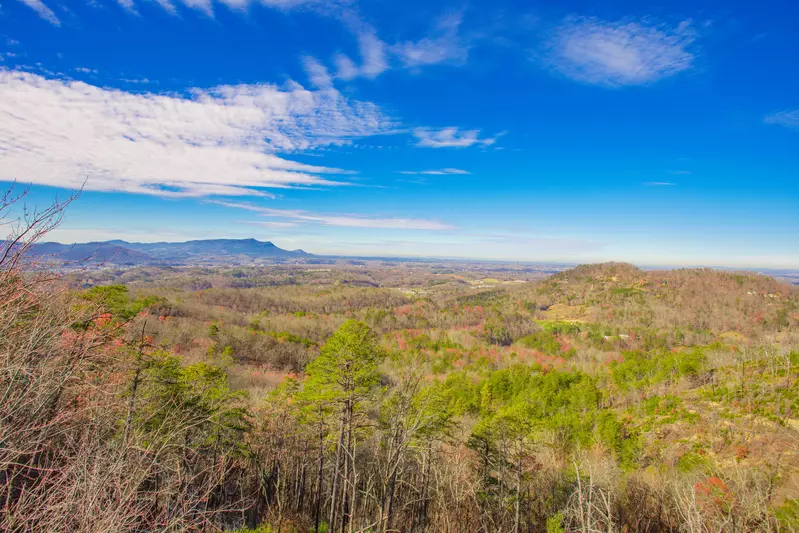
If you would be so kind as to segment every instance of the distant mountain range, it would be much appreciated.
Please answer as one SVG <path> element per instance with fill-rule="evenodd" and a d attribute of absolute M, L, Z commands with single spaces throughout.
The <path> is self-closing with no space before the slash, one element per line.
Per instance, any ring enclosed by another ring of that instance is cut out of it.
<path fill-rule="evenodd" d="M 134 243 L 121 240 L 70 244 L 50 242 L 34 244 L 29 254 L 36 259 L 47 262 L 82 265 L 92 265 L 103 264 L 125 266 L 153 264 L 166 264 L 170 265 L 222 263 L 229 264 L 248 264 L 261 261 L 283 261 L 295 259 L 307 259 L 314 256 L 301 250 L 285 250 L 268 241 L 260 241 L 252 239 L 225 239 L 197 240 L 182 242 Z"/>

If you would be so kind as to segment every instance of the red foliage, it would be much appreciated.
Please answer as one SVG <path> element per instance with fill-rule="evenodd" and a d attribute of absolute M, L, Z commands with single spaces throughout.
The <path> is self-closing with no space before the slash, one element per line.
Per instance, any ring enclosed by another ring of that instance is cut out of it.
<path fill-rule="evenodd" d="M 103 313 L 98 316 L 94 321 L 96 326 L 101 327 L 107 324 L 111 321 L 112 317 L 112 313 Z"/>
<path fill-rule="evenodd" d="M 717 476 L 710 476 L 706 481 L 696 483 L 694 488 L 698 498 L 705 506 L 712 506 L 721 509 L 728 509 L 734 502 L 734 497 L 729 487 Z"/>
<path fill-rule="evenodd" d="M 750 450 L 748 446 L 744 445 L 740 445 L 736 446 L 736 458 L 740 460 L 745 458 L 749 456 L 750 452 Z"/>

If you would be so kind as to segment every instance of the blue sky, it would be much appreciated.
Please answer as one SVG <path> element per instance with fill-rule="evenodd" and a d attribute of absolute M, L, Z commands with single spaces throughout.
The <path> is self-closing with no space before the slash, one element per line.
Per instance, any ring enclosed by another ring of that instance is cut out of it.
<path fill-rule="evenodd" d="M 286 248 L 333 254 L 424 256 L 575 262 L 622 260 L 647 265 L 705 265 L 799 267 L 799 38 L 795 28 L 799 7 L 792 2 L 669 1 L 554 2 L 538 3 L 502 0 L 378 2 L 291 0 L 7 0 L 0 5 L 0 181 L 32 184 L 27 203 L 43 204 L 84 184 L 84 191 L 51 238 L 65 243 L 120 238 L 139 241 L 256 237 Z"/>

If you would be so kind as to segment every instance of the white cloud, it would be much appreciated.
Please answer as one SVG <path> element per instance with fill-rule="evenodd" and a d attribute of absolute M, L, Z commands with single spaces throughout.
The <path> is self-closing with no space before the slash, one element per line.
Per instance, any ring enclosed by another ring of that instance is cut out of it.
<path fill-rule="evenodd" d="M 261 5 L 274 8 L 283 9 L 290 9 L 305 6 L 328 4 L 347 4 L 348 2 L 324 0 L 218 0 L 218 2 L 224 4 L 230 8 L 235 9 L 247 9 L 252 5 Z M 196 4 L 202 4 L 211 3 L 211 0 L 180 0 L 187 5 Z"/>
<path fill-rule="evenodd" d="M 360 52 L 363 62 L 360 69 L 363 76 L 370 78 L 375 77 L 387 69 L 388 67 L 385 54 L 385 45 L 377 36 L 374 32 L 367 31 L 358 36 Z"/>
<path fill-rule="evenodd" d="M 467 175 L 471 173 L 467 171 L 461 169 L 453 168 L 444 168 L 436 170 L 406 171 L 400 171 L 397 173 L 408 175 Z"/>
<path fill-rule="evenodd" d="M 121 81 L 125 83 L 136 84 L 148 84 L 152 81 L 147 78 L 120 78 L 119 81 Z"/>
<path fill-rule="evenodd" d="M 38 13 L 40 17 L 57 26 L 61 25 L 60 21 L 53 11 L 48 7 L 40 0 L 19 0 Z"/>
<path fill-rule="evenodd" d="M 676 185 L 672 182 L 653 181 L 651 182 L 645 182 L 644 185 L 647 186 L 671 186 Z"/>
<path fill-rule="evenodd" d="M 443 17 L 436 22 L 429 36 L 417 41 L 408 41 L 389 45 L 379 38 L 375 29 L 350 13 L 342 17 L 357 39 L 360 58 L 360 64 L 347 54 L 339 53 L 333 59 L 335 78 L 347 81 L 358 78 L 374 79 L 397 63 L 401 63 L 403 67 L 412 68 L 449 61 L 456 62 L 464 62 L 468 55 L 469 47 L 459 35 L 458 30 L 461 23 L 460 14 Z M 324 66 L 314 59 L 305 58 L 304 63 L 310 80 L 316 85 L 325 78 L 321 71 L 327 72 Z"/>
<path fill-rule="evenodd" d="M 170 12 L 176 12 L 175 3 L 179 3 L 186 7 L 198 10 L 212 17 L 215 4 L 221 4 L 232 10 L 241 11 L 246 11 L 254 5 L 259 5 L 283 10 L 287 10 L 305 6 L 321 5 L 325 4 L 324 0 L 215 0 L 157 0 L 158 4 L 166 10 Z M 133 11 L 135 4 L 135 0 L 116 0 L 123 6 Z M 334 4 L 347 3 L 345 2 L 331 2 Z"/>
<path fill-rule="evenodd" d="M 335 59 L 337 69 L 336 76 L 341 79 L 346 80 L 350 80 L 357 77 L 374 78 L 389 68 L 386 55 L 386 47 L 384 42 L 378 38 L 375 32 L 372 28 L 366 27 L 357 32 L 357 37 L 361 59 L 361 65 L 356 65 L 354 61 L 344 54 L 338 54 Z"/>
<path fill-rule="evenodd" d="M 777 112 L 767 116 L 764 118 L 764 122 L 768 124 L 774 124 L 779 125 L 793 129 L 799 129 L 799 109 L 794 110 L 786 110 Z"/>
<path fill-rule="evenodd" d="M 215 4 L 220 4 L 232 10 L 239 11 L 248 11 L 254 4 L 281 10 L 288 10 L 303 7 L 316 7 L 320 9 L 329 11 L 337 7 L 349 4 L 349 0 L 205 0 L 155 0 L 159 6 L 171 14 L 177 14 L 177 4 L 181 4 L 186 8 L 198 10 L 209 16 L 213 17 Z M 44 19 L 56 25 L 60 25 L 60 22 L 53 11 L 40 0 L 19 0 L 33 9 Z M 116 0 L 121 7 L 132 14 L 139 15 L 136 0 Z M 88 0 L 89 4 L 95 7 L 99 5 L 95 0 Z M 148 1 L 139 3 L 152 3 Z"/>
<path fill-rule="evenodd" d="M 0 69 L 0 179 L 77 189 L 85 182 L 88 190 L 119 191 L 167 196 L 241 195 L 264 195 L 258 188 L 339 184 L 323 176 L 346 171 L 300 163 L 275 155 L 280 152 L 305 150 L 389 131 L 394 125 L 374 104 L 348 100 L 335 90 L 309 91 L 294 83 L 281 88 L 271 85 L 241 85 L 192 90 L 188 97 L 150 93 L 132 93 L 90 85 L 82 82 L 46 78 L 34 74 Z"/>
<path fill-rule="evenodd" d="M 314 58 L 309 56 L 303 57 L 303 63 L 309 79 L 315 88 L 326 89 L 332 87 L 332 79 L 326 67 L 320 63 Z"/>
<path fill-rule="evenodd" d="M 177 15 L 177 9 L 175 5 L 169 0 L 155 0 L 164 10 L 173 15 Z"/>
<path fill-rule="evenodd" d="M 350 80 L 358 77 L 360 70 L 350 58 L 343 54 L 339 54 L 335 57 L 334 62 L 336 65 L 336 76 L 341 79 Z"/>
<path fill-rule="evenodd" d="M 130 13 L 138 15 L 135 5 L 133 0 L 117 0 L 117 3 L 124 9 L 130 12 Z M 163 6 L 165 4 L 158 3 Z"/>
<path fill-rule="evenodd" d="M 642 85 L 655 82 L 691 68 L 695 56 L 689 49 L 696 38 L 689 22 L 683 22 L 675 28 L 645 20 L 638 22 L 628 21 L 608 22 L 593 18 L 571 18 L 557 28 L 548 44 L 544 60 L 552 69 L 577 81 L 611 87 L 630 85 Z"/>
<path fill-rule="evenodd" d="M 273 229 L 282 229 L 295 227 L 299 225 L 297 222 L 290 222 L 268 221 L 240 221 L 240 223 L 244 224 L 270 228 Z"/>
<path fill-rule="evenodd" d="M 455 148 L 469 147 L 475 145 L 489 146 L 496 142 L 496 138 L 479 138 L 480 130 L 461 130 L 456 127 L 448 127 L 443 129 L 419 128 L 414 129 L 413 134 L 418 140 L 417 146 L 434 148 L 457 147 Z"/>
<path fill-rule="evenodd" d="M 411 68 L 420 66 L 440 63 L 449 61 L 456 62 L 463 62 L 467 59 L 469 48 L 459 35 L 458 30 L 462 20 L 461 14 L 445 16 L 437 22 L 433 30 L 429 36 L 417 41 L 408 41 L 392 46 L 392 52 L 398 57 L 405 67 Z"/>
<path fill-rule="evenodd" d="M 263 216 L 284 219 L 297 223 L 301 222 L 314 223 L 326 226 L 390 229 L 421 230 L 447 230 L 454 228 L 451 226 L 435 220 L 404 218 L 386 218 L 351 215 L 336 215 L 313 213 L 307 211 L 265 208 L 246 203 L 223 201 L 212 201 L 212 203 L 228 207 L 242 209 L 259 213 Z"/>

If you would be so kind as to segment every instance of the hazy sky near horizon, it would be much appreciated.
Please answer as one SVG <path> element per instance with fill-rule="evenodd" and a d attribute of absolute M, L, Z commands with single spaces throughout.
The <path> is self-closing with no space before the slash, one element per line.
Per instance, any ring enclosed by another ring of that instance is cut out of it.
<path fill-rule="evenodd" d="M 113 239 L 152 241 L 251 237 L 322 254 L 424 256 L 575 262 L 622 260 L 640 264 L 799 267 L 799 32 L 794 31 L 799 9 L 795 2 L 692 1 L 528 2 L 505 0 L 374 2 L 347 0 L 8 0 L 0 5 L 0 181 L 32 184 L 27 203 L 43 205 L 83 185 L 84 190 L 51 240 L 78 242 Z"/>

